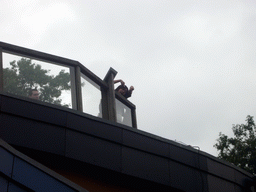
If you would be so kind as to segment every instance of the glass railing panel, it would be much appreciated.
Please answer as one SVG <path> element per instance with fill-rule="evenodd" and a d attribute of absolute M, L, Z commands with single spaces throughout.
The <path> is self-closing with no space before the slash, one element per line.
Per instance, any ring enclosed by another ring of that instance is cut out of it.
<path fill-rule="evenodd" d="M 132 126 L 132 122 L 131 109 L 124 104 L 120 101 L 117 99 L 115 99 L 116 105 L 116 112 L 117 122 L 128 126 Z"/>
<path fill-rule="evenodd" d="M 13 54 L 7 53 L 3 53 L 3 69 L 4 91 L 13 94 L 39 100 L 50 103 L 67 107 L 72 108 L 71 85 L 71 76 L 70 74 L 71 68 L 63 65 L 39 60 L 39 59 L 30 58 L 26 56 L 20 56 Z M 34 91 L 30 94 L 30 89 L 35 89 L 39 92 Z"/>
<path fill-rule="evenodd" d="M 82 96 L 83 112 L 94 116 L 101 117 L 102 117 L 102 110 L 101 99 L 102 99 L 101 95 L 100 86 L 95 83 L 83 74 L 81 76 L 81 84 Z"/>

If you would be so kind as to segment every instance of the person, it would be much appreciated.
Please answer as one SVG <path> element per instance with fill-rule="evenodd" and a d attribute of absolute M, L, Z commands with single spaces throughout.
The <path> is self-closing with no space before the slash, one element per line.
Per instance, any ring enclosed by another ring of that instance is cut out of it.
<path fill-rule="evenodd" d="M 133 85 L 132 87 L 131 85 L 129 90 L 127 86 L 126 86 L 124 81 L 120 79 L 118 80 L 114 80 L 114 84 L 117 83 L 119 83 L 120 81 L 121 85 L 120 85 L 114 90 L 118 92 L 126 98 L 132 97 L 131 96 L 134 89 Z"/>
<path fill-rule="evenodd" d="M 30 89 L 29 92 L 29 98 L 39 100 L 39 93 L 37 89 Z"/>
<path fill-rule="evenodd" d="M 116 108 L 117 122 L 120 123 L 130 126 L 131 126 L 131 119 L 130 115 L 132 114 L 129 114 L 126 108 L 121 102 L 117 101 Z M 126 98 L 132 97 L 131 96 L 134 89 L 134 88 L 132 85 L 129 90 L 128 88 L 123 80 L 119 79 L 120 80 L 114 80 L 114 84 L 120 82 L 121 84 L 114 90 L 117 92 L 118 92 Z"/>

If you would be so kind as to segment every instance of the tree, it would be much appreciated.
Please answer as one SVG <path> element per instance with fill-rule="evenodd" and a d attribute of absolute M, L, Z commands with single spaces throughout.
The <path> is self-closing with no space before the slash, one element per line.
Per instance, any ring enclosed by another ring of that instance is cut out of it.
<path fill-rule="evenodd" d="M 61 69 L 58 75 L 54 76 L 49 74 L 50 70 L 42 69 L 41 65 L 33 63 L 31 59 L 21 58 L 18 62 L 14 61 L 10 62 L 11 68 L 3 68 L 4 91 L 10 93 L 27 97 L 29 90 L 35 88 L 40 91 L 40 100 L 43 101 L 59 105 L 69 106 L 66 104 L 61 104 L 62 100 L 59 98 L 63 90 L 70 90 L 70 74 Z"/>
<path fill-rule="evenodd" d="M 219 139 L 218 137 L 217 142 L 214 146 L 219 152 L 218 157 L 232 163 L 233 164 L 253 174 L 256 174 L 256 129 L 253 117 L 248 115 L 246 118 L 246 124 L 237 125 L 233 125 L 232 129 L 234 134 L 234 137 L 230 137 L 230 138 L 226 135 L 221 133 L 221 131 L 219 134 Z"/>

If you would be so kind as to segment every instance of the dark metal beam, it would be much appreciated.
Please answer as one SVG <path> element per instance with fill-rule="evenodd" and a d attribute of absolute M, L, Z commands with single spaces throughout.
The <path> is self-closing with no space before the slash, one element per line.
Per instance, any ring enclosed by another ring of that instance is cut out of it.
<path fill-rule="evenodd" d="M 4 91 L 3 90 L 3 67 L 2 52 L 2 47 L 0 47 L 0 92 Z"/>

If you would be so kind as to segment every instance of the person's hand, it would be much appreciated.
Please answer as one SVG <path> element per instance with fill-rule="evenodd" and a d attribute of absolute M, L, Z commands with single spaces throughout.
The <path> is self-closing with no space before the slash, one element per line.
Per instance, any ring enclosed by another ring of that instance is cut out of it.
<path fill-rule="evenodd" d="M 133 85 L 132 87 L 131 85 L 130 90 L 133 91 L 134 89 Z"/>
<path fill-rule="evenodd" d="M 126 83 L 122 80 L 119 81 L 122 83 L 120 84 L 124 86 L 125 84 Z"/>

